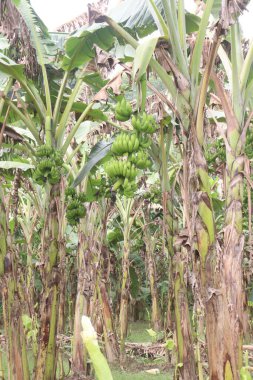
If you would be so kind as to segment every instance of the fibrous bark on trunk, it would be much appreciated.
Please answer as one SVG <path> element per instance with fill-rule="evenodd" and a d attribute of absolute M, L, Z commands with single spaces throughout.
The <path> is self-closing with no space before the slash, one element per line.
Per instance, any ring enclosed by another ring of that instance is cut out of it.
<path fill-rule="evenodd" d="M 58 266 L 59 264 L 59 218 L 58 214 L 60 198 L 60 184 L 55 184 L 50 190 L 48 209 L 46 211 L 44 228 L 42 234 L 42 247 L 44 266 L 42 275 L 43 289 L 43 293 L 41 302 L 40 315 L 39 346 L 35 374 L 35 380 L 51 380 L 55 379 L 56 367 L 56 340 L 59 302 L 59 289 L 60 275 Z"/>
<path fill-rule="evenodd" d="M 78 256 L 77 265 L 78 273 L 77 288 L 77 292 L 75 308 L 74 324 L 73 343 L 73 347 L 72 368 L 74 372 L 86 373 L 87 369 L 87 353 L 83 344 L 83 341 L 81 337 L 82 326 L 81 325 L 81 319 L 83 315 L 90 316 L 90 299 L 93 293 L 92 286 L 91 274 L 92 270 L 91 260 L 91 256 L 86 239 L 85 233 L 84 220 L 82 220 L 79 228 L 78 241 Z"/>
<path fill-rule="evenodd" d="M 2 191 L 0 191 L 0 286 L 2 298 L 3 308 L 4 331 L 6 339 L 7 348 L 8 370 L 8 378 L 11 380 L 16 380 L 23 379 L 28 380 L 30 377 L 27 358 L 26 343 L 23 326 L 21 318 L 22 314 L 22 304 L 17 284 L 18 280 L 18 274 L 14 247 L 12 247 L 11 238 L 7 226 L 7 221 L 6 210 L 4 204 L 4 195 Z"/>

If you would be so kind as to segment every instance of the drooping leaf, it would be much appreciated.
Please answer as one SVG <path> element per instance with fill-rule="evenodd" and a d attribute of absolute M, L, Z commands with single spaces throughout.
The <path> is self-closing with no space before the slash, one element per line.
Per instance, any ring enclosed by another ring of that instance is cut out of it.
<path fill-rule="evenodd" d="M 152 12 L 152 10 L 147 0 L 139 0 L 137 3 L 136 0 L 129 0 L 122 3 L 118 6 L 114 8 L 109 12 L 109 16 L 117 22 L 123 24 L 124 27 L 130 29 L 127 31 L 136 36 L 137 35 L 140 37 L 144 37 L 148 35 L 157 29 Z M 199 17 L 190 13 L 186 12 L 186 32 L 189 34 L 194 32 L 198 30 L 200 19 Z M 154 3 L 157 9 L 160 13 L 163 18 L 164 14 L 161 0 L 154 0 Z"/>
<path fill-rule="evenodd" d="M 88 62 L 95 57 L 95 52 L 94 45 L 98 46 L 104 50 L 109 50 L 113 45 L 113 40 L 115 35 L 110 27 L 102 24 L 94 24 L 88 28 L 87 27 L 79 29 L 77 33 L 76 33 L 66 41 L 65 48 L 66 53 L 63 59 L 62 68 L 67 71 L 70 71 L 75 68 L 78 68 Z"/>
<path fill-rule="evenodd" d="M 148 39 L 141 43 L 139 45 L 136 50 L 136 52 L 133 65 L 133 75 L 134 79 L 136 76 L 136 80 L 139 80 L 146 71 L 149 64 L 151 58 L 154 52 L 158 39 L 158 37 L 153 37 L 155 38 Z"/>
<path fill-rule="evenodd" d="M 40 96 L 38 91 L 34 85 L 32 81 L 27 79 L 24 74 L 24 64 L 18 64 L 2 53 L 0 51 L 0 72 L 4 73 L 9 77 L 15 78 L 20 84 L 22 88 L 26 91 L 26 95 L 34 104 L 36 108 L 40 114 L 45 114 L 45 107 L 43 102 Z"/>
<path fill-rule="evenodd" d="M 74 181 L 73 186 L 75 187 L 79 184 L 80 184 L 83 179 L 87 176 L 92 169 L 96 165 L 104 158 L 109 154 L 113 140 L 112 138 L 111 140 L 107 141 L 102 140 L 97 143 L 92 149 L 89 157 L 87 162 L 83 168 L 82 168 Z"/>

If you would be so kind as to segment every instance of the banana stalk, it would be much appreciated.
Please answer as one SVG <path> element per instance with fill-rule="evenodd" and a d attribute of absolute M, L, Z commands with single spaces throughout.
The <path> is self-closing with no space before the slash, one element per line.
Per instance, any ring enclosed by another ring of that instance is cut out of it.
<path fill-rule="evenodd" d="M 98 269 L 97 284 L 97 293 L 102 313 L 103 319 L 103 331 L 104 335 L 106 356 L 109 363 L 116 363 L 119 359 L 119 346 L 114 324 L 113 319 L 112 309 L 110 305 L 107 286 L 109 279 L 110 267 L 108 267 L 110 260 L 108 255 L 109 253 L 107 248 L 105 244 L 107 227 L 108 215 L 110 208 L 110 203 L 106 202 L 101 202 L 102 214 L 103 212 L 101 223 L 101 231 L 100 235 L 101 241 L 101 248 L 99 254 L 99 262 L 100 264 Z"/>
<path fill-rule="evenodd" d="M 82 219 L 79 226 L 78 238 L 79 244 L 78 243 L 77 262 L 78 275 L 77 286 L 77 291 L 75 307 L 74 324 L 73 343 L 72 366 L 73 371 L 78 373 L 82 372 L 86 374 L 87 372 L 87 352 L 83 343 L 81 336 L 81 319 L 82 315 L 90 315 L 90 306 L 91 286 L 89 277 L 84 274 L 91 273 L 91 258 L 88 253 L 86 237 L 86 219 Z"/>
<path fill-rule="evenodd" d="M 193 342 L 190 318 L 187 295 L 187 289 L 184 278 L 185 272 L 185 260 L 189 255 L 185 252 L 187 247 L 177 246 L 175 254 L 173 258 L 173 273 L 174 293 L 175 301 L 174 299 L 177 344 L 177 357 L 178 363 L 182 363 L 184 365 L 178 367 L 178 372 L 181 379 L 197 380 Z"/>
<path fill-rule="evenodd" d="M 120 360 L 122 364 L 126 361 L 125 344 L 125 340 L 127 335 L 128 323 L 128 314 L 129 292 L 130 283 L 129 272 L 129 266 L 130 244 L 130 232 L 134 217 L 130 218 L 130 214 L 133 206 L 134 201 L 132 199 L 128 199 L 124 197 L 121 201 L 119 196 L 116 201 L 117 206 L 121 216 L 123 224 L 123 234 L 124 238 L 123 245 L 122 270 L 121 291 L 119 323 L 120 335 Z"/>
<path fill-rule="evenodd" d="M 143 235 L 143 239 L 145 243 L 147 259 L 148 275 L 149 280 L 151 297 L 152 307 L 152 315 L 151 319 L 152 323 L 152 327 L 154 331 L 158 332 L 162 330 L 162 326 L 161 311 L 159 301 L 159 296 L 157 286 L 157 281 L 156 264 L 154 256 L 154 253 L 156 241 L 154 238 L 150 239 L 150 230 L 144 227 Z"/>
<path fill-rule="evenodd" d="M 55 379 L 56 369 L 56 341 L 59 301 L 59 291 L 60 275 L 58 266 L 59 264 L 59 231 L 61 227 L 59 224 L 58 212 L 60 201 L 60 185 L 56 184 L 51 187 L 49 197 L 49 203 L 46 211 L 44 228 L 42 234 L 42 251 L 44 254 L 43 260 L 45 263 L 42 278 L 44 287 L 41 305 L 41 321 L 39 333 L 40 340 L 39 344 L 37 362 L 36 361 L 35 380 L 51 380 Z"/>

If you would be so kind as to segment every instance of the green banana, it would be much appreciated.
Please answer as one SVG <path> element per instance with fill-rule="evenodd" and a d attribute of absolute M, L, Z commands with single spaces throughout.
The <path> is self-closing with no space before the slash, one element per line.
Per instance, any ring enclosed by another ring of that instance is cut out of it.
<path fill-rule="evenodd" d="M 115 191 L 122 185 L 123 181 L 123 179 L 121 178 L 119 179 L 115 182 L 115 183 L 112 188 L 113 191 Z"/>
<path fill-rule="evenodd" d="M 85 216 L 86 212 L 86 210 L 79 200 L 75 199 L 73 199 L 67 206 L 66 212 L 66 216 L 68 221 L 70 225 L 75 225 L 79 223 L 80 218 L 82 218 Z"/>
<path fill-rule="evenodd" d="M 131 153 L 139 148 L 140 143 L 136 134 L 130 134 L 122 132 L 118 135 L 117 136 L 112 145 L 111 150 L 114 154 L 118 155 L 122 155 L 125 153 Z"/>
<path fill-rule="evenodd" d="M 141 148 L 145 148 L 145 149 L 149 147 L 150 147 L 152 141 L 151 140 L 148 136 L 144 135 L 145 136 L 141 135 L 143 136 L 139 136 L 139 143 Z"/>
<path fill-rule="evenodd" d="M 120 102 L 118 102 L 115 108 L 115 118 L 120 121 L 128 121 L 132 113 L 132 108 L 130 103 L 125 100 L 127 99 L 123 98 L 122 99 Z"/>
<path fill-rule="evenodd" d="M 151 115 L 147 115 L 144 111 L 144 113 L 138 115 L 137 117 L 135 116 L 132 117 L 131 121 L 133 128 L 140 132 L 151 134 L 155 132 L 156 131 L 158 127 L 153 116 Z"/>
<path fill-rule="evenodd" d="M 37 160 L 37 165 L 36 169 L 33 174 L 33 179 L 34 177 L 35 182 L 41 185 L 45 185 L 47 182 L 52 185 L 60 182 L 61 176 L 61 171 L 63 164 L 63 157 L 61 152 L 56 150 L 53 148 L 46 145 L 41 145 L 43 146 L 38 147 L 35 153 Z"/>

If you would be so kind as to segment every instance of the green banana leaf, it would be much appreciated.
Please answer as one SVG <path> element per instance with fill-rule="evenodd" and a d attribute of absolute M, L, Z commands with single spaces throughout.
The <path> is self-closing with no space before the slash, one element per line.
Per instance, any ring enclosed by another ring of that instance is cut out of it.
<path fill-rule="evenodd" d="M 92 149 L 89 157 L 87 162 L 84 166 L 80 171 L 75 180 L 74 179 L 73 187 L 75 187 L 81 183 L 82 181 L 98 163 L 108 155 L 110 151 L 112 143 L 113 143 L 113 139 L 108 140 L 110 141 L 106 141 L 102 140 L 97 143 Z"/>

